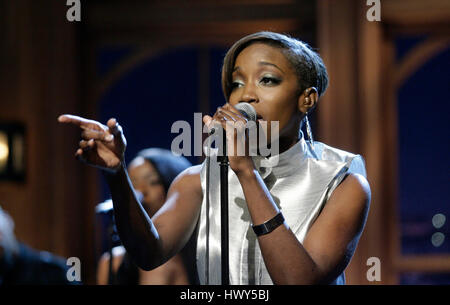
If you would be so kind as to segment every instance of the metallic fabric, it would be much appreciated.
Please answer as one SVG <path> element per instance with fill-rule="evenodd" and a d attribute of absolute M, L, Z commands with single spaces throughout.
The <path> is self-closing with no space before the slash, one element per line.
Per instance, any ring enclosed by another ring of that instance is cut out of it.
<path fill-rule="evenodd" d="M 314 142 L 314 149 L 302 138 L 294 146 L 279 155 L 268 158 L 259 157 L 253 157 L 254 163 L 265 183 L 275 202 L 285 217 L 286 222 L 301 243 L 305 236 L 334 190 L 344 178 L 347 173 L 358 173 L 366 177 L 364 162 L 361 156 L 333 148 L 319 142 Z M 229 181 L 229 264 L 230 284 L 251 284 L 262 285 L 273 284 L 265 265 L 259 247 L 257 238 L 251 227 L 251 220 L 243 192 L 237 177 L 230 168 L 228 177 Z M 213 154 L 210 158 L 209 166 L 206 161 L 202 164 L 201 179 L 203 194 L 203 200 L 199 222 L 199 228 L 197 240 L 197 267 L 201 284 L 221 284 L 221 241 L 220 218 L 220 185 L 219 166 Z M 209 201 L 207 207 L 206 176 L 209 167 Z M 346 282 L 343 273 L 335 279 L 334 284 L 342 284 Z"/>

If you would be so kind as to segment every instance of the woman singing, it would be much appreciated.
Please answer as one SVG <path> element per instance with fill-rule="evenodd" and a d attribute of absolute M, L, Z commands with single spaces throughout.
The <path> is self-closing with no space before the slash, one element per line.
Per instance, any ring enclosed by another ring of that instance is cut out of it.
<path fill-rule="evenodd" d="M 284 35 L 270 32 L 260 32 L 245 37 L 235 43 L 225 56 L 222 73 L 222 85 L 227 104 L 219 108 L 213 116 L 204 116 L 203 121 L 209 127 L 216 123 L 226 128 L 247 123 L 247 118 L 234 107 L 241 102 L 249 103 L 257 113 L 258 123 L 267 122 L 268 142 L 279 142 L 279 154 L 266 157 L 234 154 L 229 155 L 229 263 L 230 284 L 345 284 L 344 272 L 355 250 L 367 217 L 370 199 L 370 189 L 367 181 L 362 157 L 313 141 L 311 134 L 306 141 L 300 128 L 327 88 L 328 76 L 321 58 L 304 43 Z M 125 139 L 122 129 L 115 119 L 110 119 L 106 125 L 71 115 L 62 115 L 59 122 L 75 124 L 82 129 L 82 140 L 76 154 L 82 161 L 102 169 L 111 190 L 117 226 L 122 242 L 136 263 L 145 270 L 156 268 L 178 253 L 193 234 L 197 235 L 197 270 L 201 284 L 220 284 L 220 212 L 219 176 L 216 158 L 212 155 L 210 162 L 188 168 L 175 179 L 169 190 L 165 204 L 151 219 L 137 200 L 124 163 Z M 248 141 L 248 137 L 238 137 L 227 132 L 227 147 L 229 152 Z M 271 122 L 279 122 L 279 136 L 271 139 Z M 208 194 L 206 189 L 208 176 Z"/>

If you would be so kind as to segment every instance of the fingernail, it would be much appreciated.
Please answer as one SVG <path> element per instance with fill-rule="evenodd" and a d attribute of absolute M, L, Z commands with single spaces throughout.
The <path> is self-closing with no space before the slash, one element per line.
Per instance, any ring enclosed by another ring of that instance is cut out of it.
<path fill-rule="evenodd" d="M 106 141 L 112 141 L 114 139 L 113 135 L 109 134 L 111 135 L 107 135 L 105 138 Z"/>

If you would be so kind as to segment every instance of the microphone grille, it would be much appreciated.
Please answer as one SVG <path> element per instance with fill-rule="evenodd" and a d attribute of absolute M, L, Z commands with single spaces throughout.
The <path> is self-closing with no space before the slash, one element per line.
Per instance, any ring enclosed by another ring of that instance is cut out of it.
<path fill-rule="evenodd" d="M 239 110 L 249 121 L 256 121 L 257 117 L 256 111 L 255 110 L 253 106 L 248 103 L 244 103 L 244 102 L 236 105 L 235 108 Z"/>

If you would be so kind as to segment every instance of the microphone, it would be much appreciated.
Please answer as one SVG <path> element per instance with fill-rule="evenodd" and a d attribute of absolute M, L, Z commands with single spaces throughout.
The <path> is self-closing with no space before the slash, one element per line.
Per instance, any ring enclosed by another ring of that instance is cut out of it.
<path fill-rule="evenodd" d="M 257 117 L 257 114 L 254 108 L 251 104 L 243 102 L 236 105 L 235 108 L 238 109 L 241 114 L 249 121 L 256 121 Z M 212 127 L 210 132 L 209 134 L 211 135 L 215 133 L 216 132 L 216 128 L 214 127 Z"/>
<path fill-rule="evenodd" d="M 247 103 L 240 103 L 235 106 L 236 110 L 237 109 L 250 121 L 256 121 L 257 117 L 257 114 L 254 108 L 251 104 Z"/>

